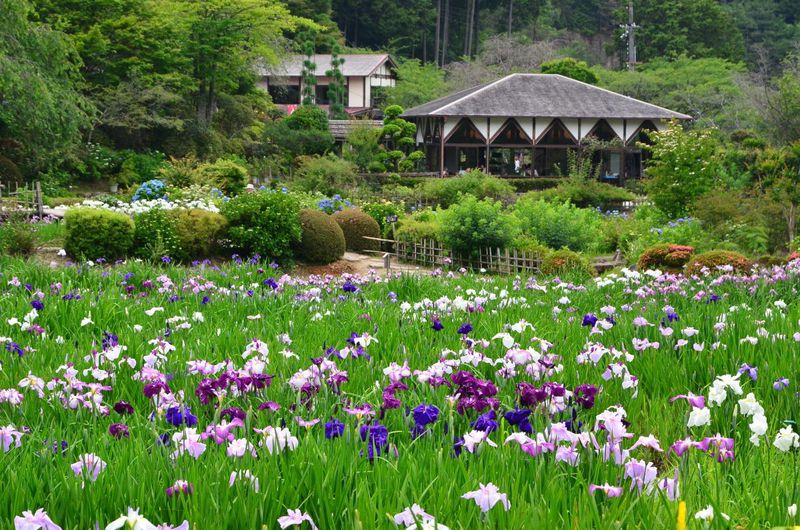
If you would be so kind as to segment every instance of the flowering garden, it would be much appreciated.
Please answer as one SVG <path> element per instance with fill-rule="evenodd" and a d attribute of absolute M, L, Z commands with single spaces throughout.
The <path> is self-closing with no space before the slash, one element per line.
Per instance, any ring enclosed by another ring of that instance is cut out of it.
<path fill-rule="evenodd" d="M 726 265 L 690 275 L 624 270 L 580 283 L 557 277 L 530 279 L 444 271 L 415 276 L 294 277 L 257 260 L 188 266 L 135 264 L 46 266 L 2 257 L 0 284 L 0 436 L 3 452 L 0 480 L 14 489 L 0 508 L 1 526 L 19 529 L 390 528 L 743 528 L 794 526 L 798 499 L 797 352 L 800 339 L 799 262 L 738 272 Z"/>

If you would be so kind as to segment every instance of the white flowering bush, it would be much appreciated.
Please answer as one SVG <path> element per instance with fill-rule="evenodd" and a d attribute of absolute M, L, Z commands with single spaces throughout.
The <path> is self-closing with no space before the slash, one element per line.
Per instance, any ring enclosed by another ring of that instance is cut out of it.
<path fill-rule="evenodd" d="M 155 209 L 167 210 L 188 209 L 199 209 L 215 213 L 219 213 L 219 209 L 214 202 L 207 200 L 200 199 L 186 200 L 180 200 L 155 199 L 153 200 L 141 200 L 131 203 L 120 201 L 115 203 L 109 204 L 96 200 L 86 200 L 79 204 L 71 206 L 70 208 L 91 208 L 104 209 L 133 216 L 143 213 L 149 212 Z"/>

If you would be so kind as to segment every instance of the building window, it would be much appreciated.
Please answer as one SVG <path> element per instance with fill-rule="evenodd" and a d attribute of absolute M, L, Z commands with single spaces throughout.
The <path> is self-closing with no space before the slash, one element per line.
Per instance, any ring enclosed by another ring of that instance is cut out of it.
<path fill-rule="evenodd" d="M 278 104 L 300 104 L 300 85 L 269 84 L 268 88 L 268 92 L 272 99 L 273 103 Z"/>
<path fill-rule="evenodd" d="M 315 89 L 315 93 L 316 103 L 322 105 L 326 105 L 330 104 L 330 99 L 328 95 L 329 85 L 316 85 Z"/>

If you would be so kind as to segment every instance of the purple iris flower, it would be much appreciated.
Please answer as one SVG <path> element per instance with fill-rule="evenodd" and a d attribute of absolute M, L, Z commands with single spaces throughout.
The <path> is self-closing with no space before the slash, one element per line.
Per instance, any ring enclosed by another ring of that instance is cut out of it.
<path fill-rule="evenodd" d="M 439 331 L 443 329 L 444 327 L 440 319 L 439 318 L 435 316 L 431 318 L 431 326 L 434 331 Z"/>
<path fill-rule="evenodd" d="M 270 277 L 263 281 L 264 285 L 268 286 L 272 289 L 274 290 L 278 288 L 278 284 L 274 278 Z"/>
<path fill-rule="evenodd" d="M 192 426 L 197 425 L 198 421 L 196 416 L 193 415 L 190 408 L 185 406 L 178 406 L 174 407 L 170 407 L 167 411 L 165 416 L 168 422 L 175 426 L 179 426 L 184 423 L 188 426 Z"/>
<path fill-rule="evenodd" d="M 746 363 L 744 363 L 737 372 L 741 374 L 745 374 L 750 377 L 752 381 L 756 381 L 758 377 L 757 371 L 757 367 L 753 367 Z"/>
<path fill-rule="evenodd" d="M 574 397 L 577 404 L 587 410 L 593 408 L 596 394 L 597 394 L 597 388 L 591 384 L 582 384 L 575 388 Z"/>
<path fill-rule="evenodd" d="M 440 411 L 435 405 L 422 404 L 414 408 L 412 412 L 413 418 L 417 426 L 424 427 L 437 421 Z"/>
<path fill-rule="evenodd" d="M 123 415 L 130 415 L 134 413 L 134 408 L 128 403 L 124 401 L 119 401 L 114 404 L 113 408 L 118 414 Z"/>
<path fill-rule="evenodd" d="M 593 314 L 589 313 L 583 316 L 582 323 L 581 325 L 587 327 L 593 327 L 596 323 L 598 321 L 598 317 Z"/>
<path fill-rule="evenodd" d="M 778 378 L 773 384 L 774 391 L 775 390 L 783 390 L 783 389 L 788 387 L 790 383 L 791 382 L 787 379 L 789 378 L 781 377 L 783 378 Z"/>
<path fill-rule="evenodd" d="M 371 424 L 363 424 L 360 428 L 360 434 L 362 441 L 366 441 L 368 445 L 367 450 L 369 460 L 373 461 L 376 456 L 380 456 L 385 452 L 388 447 L 388 429 L 376 421 Z"/>
<path fill-rule="evenodd" d="M 341 422 L 335 418 L 333 418 L 325 424 L 325 436 L 327 439 L 331 439 L 339 437 L 342 435 L 345 429 L 345 424 Z"/>
<path fill-rule="evenodd" d="M 517 408 L 507 411 L 504 415 L 504 417 L 509 424 L 517 427 L 523 432 L 530 434 L 534 431 L 533 430 L 528 417 L 531 415 L 532 411 L 528 409 Z"/>
<path fill-rule="evenodd" d="M 246 419 L 246 412 L 242 409 L 238 407 L 231 407 L 221 410 L 220 417 L 225 419 L 232 420 L 235 418 L 237 418 L 243 421 Z"/>
<path fill-rule="evenodd" d="M 479 416 L 475 421 L 471 423 L 471 427 L 472 427 L 476 430 L 482 431 L 488 434 L 498 429 L 498 423 L 496 420 L 497 416 L 494 410 L 490 410 L 490 411 L 484 414 Z"/>
<path fill-rule="evenodd" d="M 11 341 L 6 343 L 5 348 L 8 352 L 12 353 L 16 353 L 19 357 L 23 357 L 25 352 L 21 346 L 15 342 Z"/>
<path fill-rule="evenodd" d="M 112 423 L 109 427 L 109 434 L 117 439 L 121 439 L 123 437 L 129 437 L 129 430 L 128 426 L 122 423 Z"/>
<path fill-rule="evenodd" d="M 463 324 L 459 327 L 458 332 L 460 334 L 465 335 L 473 331 L 473 328 L 471 324 L 467 322 Z"/>
<path fill-rule="evenodd" d="M 34 299 L 31 303 L 32 308 L 38 311 L 42 311 L 44 308 L 44 303 L 37 299 Z"/>

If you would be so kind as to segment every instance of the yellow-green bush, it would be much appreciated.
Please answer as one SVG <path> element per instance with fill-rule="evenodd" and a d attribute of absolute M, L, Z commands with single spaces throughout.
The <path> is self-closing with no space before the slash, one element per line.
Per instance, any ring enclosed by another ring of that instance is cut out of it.
<path fill-rule="evenodd" d="M 66 230 L 65 249 L 70 256 L 80 259 L 92 259 L 103 258 L 111 260 L 126 257 L 133 243 L 134 233 L 134 222 L 130 217 L 124 214 L 102 209 L 88 208 L 68 209 L 64 217 Z"/>

